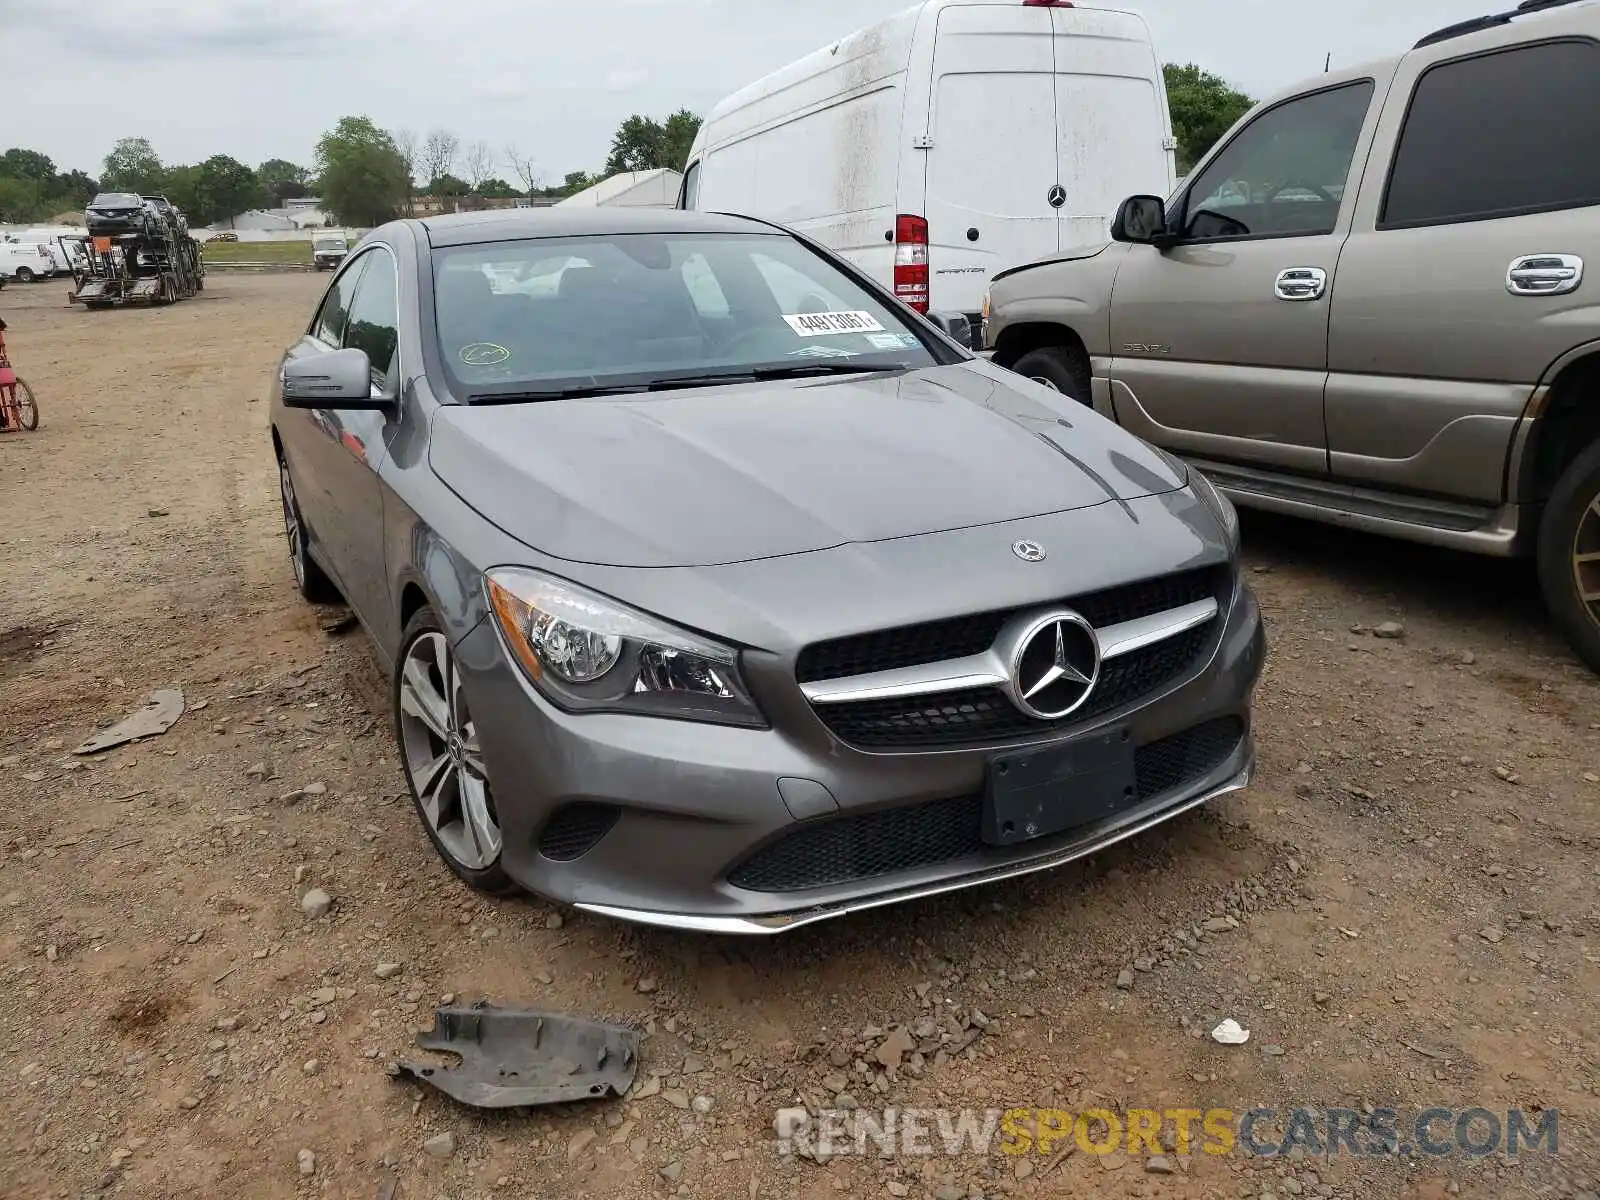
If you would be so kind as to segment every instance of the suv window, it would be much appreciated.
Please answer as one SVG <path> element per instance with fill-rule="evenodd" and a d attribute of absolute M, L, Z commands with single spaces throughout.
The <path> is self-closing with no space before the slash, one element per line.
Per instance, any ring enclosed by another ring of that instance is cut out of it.
<path fill-rule="evenodd" d="M 1600 45 L 1590 41 L 1564 41 L 1523 46 L 1433 66 L 1417 82 L 1398 146 L 1379 225 L 1380 229 L 1474 220 L 1600 204 Z"/>
<path fill-rule="evenodd" d="M 336 278 L 326 294 L 311 327 L 311 335 L 333 349 L 341 348 L 341 342 L 349 310 L 351 297 L 358 279 L 366 265 L 364 259 L 354 263 Z"/>
<path fill-rule="evenodd" d="M 1335 228 L 1356 145 L 1375 91 L 1372 81 L 1361 81 L 1287 101 L 1261 114 L 1238 134 L 1205 169 L 1189 189 L 1183 220 L 1184 235 L 1195 240 L 1329 234 Z"/>
<path fill-rule="evenodd" d="M 373 384 L 386 395 L 394 395 L 397 389 L 398 301 L 397 274 L 394 261 L 385 250 L 373 250 L 362 257 L 369 260 L 354 293 L 342 342 L 343 348 L 361 349 L 367 353 L 371 366 Z"/>

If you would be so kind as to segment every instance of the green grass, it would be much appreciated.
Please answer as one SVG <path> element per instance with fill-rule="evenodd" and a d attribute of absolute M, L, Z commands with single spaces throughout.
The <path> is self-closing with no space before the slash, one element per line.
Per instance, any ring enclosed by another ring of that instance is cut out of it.
<path fill-rule="evenodd" d="M 249 262 L 303 264 L 309 266 L 312 262 L 312 244 L 310 240 L 255 242 L 206 242 L 203 249 L 204 259 L 210 263 Z"/>

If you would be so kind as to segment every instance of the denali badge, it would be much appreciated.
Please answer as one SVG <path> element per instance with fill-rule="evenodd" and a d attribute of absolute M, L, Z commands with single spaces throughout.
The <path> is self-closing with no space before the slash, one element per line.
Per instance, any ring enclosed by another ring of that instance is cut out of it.
<path fill-rule="evenodd" d="M 1046 553 L 1043 547 L 1036 542 L 1023 540 L 1014 543 L 1012 549 L 1014 554 L 1024 562 L 1035 563 L 1045 561 Z"/>

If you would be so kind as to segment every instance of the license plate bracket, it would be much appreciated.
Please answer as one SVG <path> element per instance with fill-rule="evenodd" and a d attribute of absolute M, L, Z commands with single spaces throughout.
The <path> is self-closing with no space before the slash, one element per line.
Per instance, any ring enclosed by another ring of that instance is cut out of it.
<path fill-rule="evenodd" d="M 1093 824 L 1130 807 L 1137 799 L 1134 750 L 1129 729 L 1118 728 L 1065 743 L 999 755 L 990 760 L 983 811 L 982 839 L 991 846 L 1008 847 Z"/>

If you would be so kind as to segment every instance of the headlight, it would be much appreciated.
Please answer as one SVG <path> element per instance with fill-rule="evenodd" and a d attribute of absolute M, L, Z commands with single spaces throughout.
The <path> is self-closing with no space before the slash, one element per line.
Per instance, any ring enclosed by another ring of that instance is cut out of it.
<path fill-rule="evenodd" d="M 1236 507 L 1199 470 L 1189 470 L 1190 487 L 1202 501 L 1214 512 L 1223 528 L 1231 550 L 1236 552 L 1240 545 L 1240 525 Z"/>
<path fill-rule="evenodd" d="M 537 689 L 560 708 L 575 712 L 620 712 L 757 728 L 766 724 L 740 678 L 736 651 L 572 584 L 527 569 L 506 568 L 489 571 L 485 577 L 488 600 L 506 644 Z"/>

